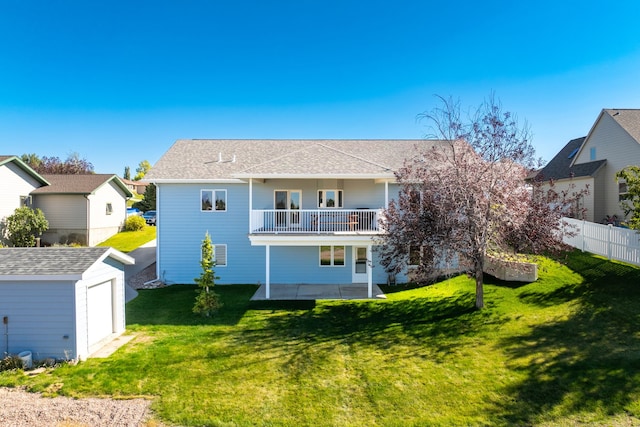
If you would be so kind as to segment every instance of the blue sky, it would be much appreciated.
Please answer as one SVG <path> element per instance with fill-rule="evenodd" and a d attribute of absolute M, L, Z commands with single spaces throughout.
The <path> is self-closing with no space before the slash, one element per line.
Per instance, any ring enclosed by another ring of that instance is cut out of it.
<path fill-rule="evenodd" d="M 113 0 L 108 2 L 0 0 L 0 154 L 32 153 L 63 158 L 74 152 L 92 162 L 97 173 L 121 173 L 128 164 L 133 172 L 142 159 L 154 163 L 178 138 L 424 138 L 426 127 L 415 116 L 438 105 L 434 94 L 459 98 L 464 105 L 475 106 L 494 92 L 505 108 L 530 124 L 537 155 L 548 161 L 570 139 L 586 135 L 602 108 L 640 108 L 640 1 L 620 0 L 613 3 L 589 1 L 492 1 L 480 2 L 283 0 L 249 1 L 186 0 L 182 1 Z"/>

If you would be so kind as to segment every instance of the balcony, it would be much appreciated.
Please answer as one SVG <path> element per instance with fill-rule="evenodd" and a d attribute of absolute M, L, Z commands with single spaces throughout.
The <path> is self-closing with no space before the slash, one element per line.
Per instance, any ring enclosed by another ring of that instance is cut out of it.
<path fill-rule="evenodd" d="M 382 232 L 379 222 L 382 210 L 364 209 L 324 209 L 302 210 L 252 210 L 250 228 L 252 234 L 374 234 L 378 234 Z"/>

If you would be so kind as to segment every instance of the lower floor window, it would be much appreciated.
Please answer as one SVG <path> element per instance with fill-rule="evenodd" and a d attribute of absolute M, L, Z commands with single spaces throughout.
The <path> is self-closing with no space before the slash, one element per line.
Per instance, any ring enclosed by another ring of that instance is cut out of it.
<path fill-rule="evenodd" d="M 320 266 L 345 266 L 345 246 L 320 246 Z"/>

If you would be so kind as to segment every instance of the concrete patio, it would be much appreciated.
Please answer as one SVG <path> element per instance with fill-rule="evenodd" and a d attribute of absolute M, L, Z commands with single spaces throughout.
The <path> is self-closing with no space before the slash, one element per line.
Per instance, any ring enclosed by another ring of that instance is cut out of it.
<path fill-rule="evenodd" d="M 335 299 L 368 299 L 367 294 L 368 288 L 366 284 L 343 284 L 339 285 L 323 284 L 270 284 L 270 300 L 312 300 Z M 251 299 L 253 301 L 257 301 L 266 300 L 266 285 L 262 284 Z M 372 291 L 373 299 L 386 299 L 385 295 L 377 285 L 373 284 Z"/>

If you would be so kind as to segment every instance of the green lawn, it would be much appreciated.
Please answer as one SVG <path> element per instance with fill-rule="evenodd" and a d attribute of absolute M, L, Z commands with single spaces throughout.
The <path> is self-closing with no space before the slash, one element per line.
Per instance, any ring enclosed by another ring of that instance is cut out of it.
<path fill-rule="evenodd" d="M 395 288 L 386 301 L 248 302 L 256 286 L 215 287 L 225 305 L 214 319 L 205 320 L 191 314 L 195 287 L 178 285 L 162 289 L 144 291 L 127 306 L 128 331 L 137 337 L 109 359 L 88 361 L 29 378 L 18 373 L 0 373 L 0 385 L 26 385 L 34 390 L 77 396 L 109 395 L 118 397 L 147 396 L 154 399 L 153 409 L 164 422 L 181 425 L 356 426 L 547 425 L 639 425 L 640 417 L 640 270 L 576 252 L 567 259 L 569 268 L 542 258 L 538 283 L 523 285 L 490 281 L 486 287 L 486 310 L 474 311 L 473 282 L 462 276 L 424 288 L 405 290 Z"/>
<path fill-rule="evenodd" d="M 156 226 L 145 226 L 141 231 L 124 231 L 117 234 L 96 246 L 111 246 L 120 251 L 127 253 L 136 249 L 142 245 L 151 241 L 156 238 Z"/>

